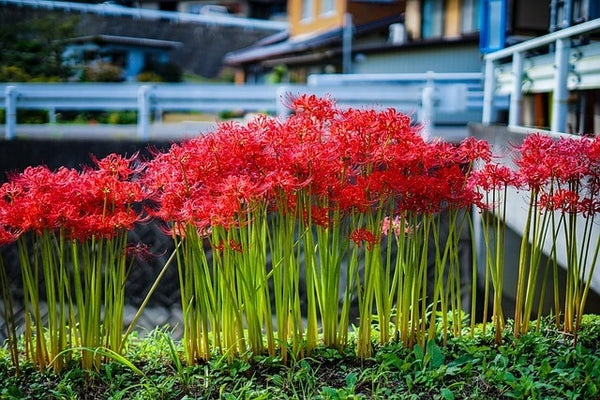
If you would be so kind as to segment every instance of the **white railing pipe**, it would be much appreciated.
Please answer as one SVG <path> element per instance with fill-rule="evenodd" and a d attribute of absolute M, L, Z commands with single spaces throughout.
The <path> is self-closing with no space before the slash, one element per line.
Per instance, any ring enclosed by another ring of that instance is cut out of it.
<path fill-rule="evenodd" d="M 489 125 L 493 122 L 492 118 L 494 111 L 494 94 L 496 82 L 494 74 L 495 70 L 494 61 L 493 59 L 486 59 L 485 64 L 485 76 L 483 101 L 482 120 L 483 124 Z"/>
<path fill-rule="evenodd" d="M 14 138 L 16 131 L 17 114 L 16 113 L 17 108 L 16 106 L 17 94 L 17 90 L 16 86 L 9 85 L 5 89 L 5 121 L 6 131 L 5 133 L 6 139 L 10 139 Z"/>
<path fill-rule="evenodd" d="M 150 98 L 152 87 L 147 85 L 139 86 L 137 97 L 138 103 L 138 126 L 138 137 L 143 140 L 147 140 L 149 137 L 149 131 L 151 111 L 151 103 Z"/>
<path fill-rule="evenodd" d="M 555 71 L 552 110 L 551 131 L 558 132 L 566 132 L 566 126 L 568 95 L 567 81 L 569 69 L 570 39 L 563 38 L 556 41 L 555 59 Z"/>
<path fill-rule="evenodd" d="M 522 52 L 515 53 L 513 58 L 512 73 L 513 77 L 512 88 L 510 97 L 509 116 L 509 125 L 514 126 L 520 124 L 521 118 L 522 83 L 523 75 L 523 54 Z"/>

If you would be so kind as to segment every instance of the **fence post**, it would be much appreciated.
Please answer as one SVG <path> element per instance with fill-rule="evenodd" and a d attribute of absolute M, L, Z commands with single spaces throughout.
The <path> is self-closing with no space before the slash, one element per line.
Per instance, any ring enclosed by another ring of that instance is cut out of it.
<path fill-rule="evenodd" d="M 139 87 L 137 94 L 138 118 L 138 127 L 137 125 L 138 136 L 143 140 L 147 140 L 149 137 L 150 113 L 150 95 L 152 87 L 147 85 L 144 85 Z"/>
<path fill-rule="evenodd" d="M 552 102 L 552 111 L 551 130 L 555 132 L 566 132 L 567 111 L 568 99 L 568 90 L 567 81 L 569 69 L 570 43 L 570 39 L 559 39 L 556 41 L 555 60 L 555 66 L 556 70 L 554 78 L 554 86 Z"/>
<path fill-rule="evenodd" d="M 56 124 L 56 109 L 53 107 L 52 107 L 48 109 L 48 114 L 49 124 L 53 124 L 52 125 Z"/>
<path fill-rule="evenodd" d="M 522 89 L 521 85 L 523 76 L 523 61 L 524 57 L 522 52 L 516 52 L 513 56 L 512 74 L 513 78 L 509 110 L 509 126 L 514 126 L 519 125 L 521 118 L 521 109 Z"/>
<path fill-rule="evenodd" d="M 290 113 L 290 111 L 286 104 L 289 95 L 290 95 L 289 91 L 289 87 L 285 85 L 280 85 L 277 90 L 276 109 L 278 117 L 282 120 L 285 120 Z"/>
<path fill-rule="evenodd" d="M 424 134 L 431 134 L 431 130 L 433 127 L 434 105 L 434 87 L 433 72 L 428 71 L 426 84 L 422 92 L 420 114 L 419 120 L 423 127 Z"/>
<path fill-rule="evenodd" d="M 495 81 L 496 79 L 494 75 L 494 61 L 491 59 L 485 59 L 485 72 L 483 104 L 482 119 L 482 124 L 488 125 L 492 123 L 492 115 L 494 111 L 494 94 L 496 82 Z"/>
<path fill-rule="evenodd" d="M 5 138 L 9 140 L 13 139 L 16 133 L 16 121 L 17 117 L 16 113 L 17 87 L 12 85 L 5 88 L 5 130 Z"/>

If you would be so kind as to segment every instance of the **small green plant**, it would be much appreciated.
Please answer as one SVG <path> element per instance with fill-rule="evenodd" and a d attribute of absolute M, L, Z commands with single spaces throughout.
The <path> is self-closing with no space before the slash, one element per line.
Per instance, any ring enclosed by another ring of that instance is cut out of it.
<path fill-rule="evenodd" d="M 237 358 L 230 362 L 225 355 L 213 358 L 204 365 L 185 366 L 182 359 L 182 343 L 172 339 L 170 332 L 164 328 L 153 330 L 143 338 L 132 336 L 123 354 L 117 354 L 105 349 L 70 349 L 73 359 L 59 375 L 49 369 L 41 373 L 27 360 L 21 366 L 21 375 L 15 374 L 8 348 L 0 349 L 0 397 L 9 399 L 38 398 L 72 399 L 89 397 L 123 399 L 244 398 L 276 398 L 287 399 L 310 398 L 350 399 L 369 398 L 434 399 L 571 398 L 600 399 L 600 361 L 597 336 L 600 326 L 597 316 L 582 317 L 582 328 L 576 346 L 573 339 L 565 338 L 557 332 L 551 317 L 540 321 L 540 332 L 530 332 L 514 339 L 510 326 L 504 332 L 507 345 L 494 345 L 494 336 L 489 330 L 484 334 L 480 326 L 473 336 L 449 337 L 447 346 L 441 346 L 443 338 L 441 326 L 434 341 L 428 341 L 425 347 L 416 344 L 412 350 L 398 342 L 374 347 L 372 358 L 360 362 L 355 357 L 356 350 L 352 344 L 344 353 L 320 345 L 315 348 L 312 356 L 282 364 L 281 357 L 261 356 L 251 360 Z M 83 351 L 96 352 L 107 360 L 97 370 L 83 370 L 77 360 Z"/>

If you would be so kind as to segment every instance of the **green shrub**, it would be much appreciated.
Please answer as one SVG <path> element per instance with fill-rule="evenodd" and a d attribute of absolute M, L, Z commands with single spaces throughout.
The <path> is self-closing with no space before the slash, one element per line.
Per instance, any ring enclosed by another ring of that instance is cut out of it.
<path fill-rule="evenodd" d="M 137 81 L 142 82 L 164 82 L 164 79 L 160 75 L 155 72 L 151 71 L 144 71 L 138 75 L 137 80 Z"/>
<path fill-rule="evenodd" d="M 84 67 L 80 80 L 83 82 L 119 82 L 123 81 L 123 70 L 119 67 L 109 63 L 99 63 L 92 66 L 88 66 Z"/>
<path fill-rule="evenodd" d="M 137 111 L 121 111 L 119 112 L 113 112 L 109 113 L 107 118 L 106 123 L 111 124 L 137 124 Z"/>

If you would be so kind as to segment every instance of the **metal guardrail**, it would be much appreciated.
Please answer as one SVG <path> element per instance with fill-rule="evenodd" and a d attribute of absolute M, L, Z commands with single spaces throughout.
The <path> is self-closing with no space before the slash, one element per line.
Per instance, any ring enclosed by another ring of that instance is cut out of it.
<path fill-rule="evenodd" d="M 309 75 L 308 80 L 308 86 L 331 86 L 336 87 L 348 85 L 352 86 L 371 85 L 378 87 L 382 85 L 392 85 L 397 88 L 401 85 L 402 90 L 411 90 L 421 93 L 430 89 L 435 100 L 436 111 L 452 113 L 458 110 L 481 110 L 483 99 L 483 74 L 474 72 L 462 73 L 438 73 L 431 71 L 423 73 L 390 73 L 368 74 L 329 74 Z M 424 119 L 432 119 L 432 115 Z"/>
<path fill-rule="evenodd" d="M 477 86 L 481 86 L 483 81 L 483 74 L 478 72 L 458 73 L 438 73 L 431 71 L 423 73 L 388 73 L 366 74 L 317 74 L 308 76 L 308 84 L 312 86 L 317 85 L 339 85 L 353 83 L 353 84 L 380 83 L 384 84 L 391 83 L 395 84 L 417 82 L 417 83 L 436 82 L 461 83 L 473 84 Z"/>
<path fill-rule="evenodd" d="M 190 22 L 199 23 L 207 25 L 215 25 L 236 26 L 251 29 L 258 29 L 280 31 L 288 29 L 288 22 L 262 20 L 221 15 L 203 15 L 139 8 L 132 8 L 109 4 L 90 4 L 59 1 L 37 0 L 0 0 L 0 5 L 4 4 L 8 4 L 21 7 L 29 7 L 70 12 L 89 13 L 108 16 L 112 16 L 129 17 L 139 19 L 162 20 L 174 22 Z"/>
<path fill-rule="evenodd" d="M 485 78 L 482 123 L 487 124 L 494 122 L 495 97 L 498 86 L 498 72 L 499 66 L 510 67 L 512 74 L 510 86 L 509 126 L 519 126 L 521 118 L 522 93 L 532 79 L 536 79 L 535 73 L 529 74 L 529 63 L 546 75 L 550 74 L 551 78 L 543 77 L 548 83 L 548 91 L 552 91 L 552 117 L 550 131 L 555 132 L 566 132 L 568 99 L 568 93 L 570 82 L 570 75 L 580 75 L 575 79 L 580 79 L 583 74 L 596 77 L 600 77 L 600 71 L 597 66 L 598 59 L 592 47 L 588 58 L 582 58 L 579 50 L 571 48 L 571 39 L 595 32 L 600 31 L 600 19 L 595 19 L 508 47 L 504 49 L 485 55 Z M 552 45 L 555 49 L 548 55 L 530 57 L 529 53 L 536 50 L 544 49 Z M 595 78 L 593 83 L 586 86 L 590 87 L 600 87 L 599 80 Z M 540 65 L 540 59 L 546 59 L 545 67 Z M 509 59 L 512 64 L 507 64 Z"/>
<path fill-rule="evenodd" d="M 8 140 L 15 136 L 17 121 L 17 109 L 29 109 L 48 110 L 51 116 L 62 110 L 136 110 L 138 117 L 137 134 L 142 139 L 147 139 L 152 113 L 160 117 L 164 111 L 199 111 L 216 112 L 226 110 L 242 110 L 248 112 L 264 112 L 285 116 L 289 111 L 286 106 L 288 97 L 303 94 L 312 94 L 331 97 L 342 107 L 354 107 L 395 108 L 403 112 L 417 115 L 417 120 L 424 124 L 464 124 L 476 120 L 472 118 L 473 112 L 480 112 L 482 105 L 482 93 L 480 85 L 474 85 L 459 79 L 442 82 L 423 80 L 418 77 L 410 81 L 399 81 L 383 85 L 370 82 L 365 76 L 362 83 L 342 84 L 315 84 L 316 78 L 311 78 L 312 85 L 242 85 L 220 84 L 194 84 L 64 83 L 10 83 L 0 84 L 0 107 L 4 106 L 6 113 L 5 135 Z"/>

